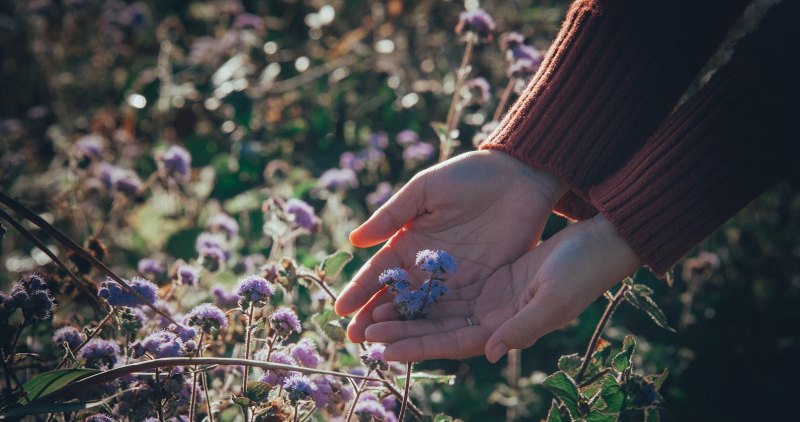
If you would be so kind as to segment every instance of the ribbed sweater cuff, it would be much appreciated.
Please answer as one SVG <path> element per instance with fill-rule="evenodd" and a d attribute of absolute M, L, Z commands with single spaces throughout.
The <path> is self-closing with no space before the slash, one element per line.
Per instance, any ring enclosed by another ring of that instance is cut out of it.
<path fill-rule="evenodd" d="M 791 123 L 791 112 L 798 107 L 796 95 L 787 93 L 795 77 L 777 57 L 786 58 L 786 50 L 772 54 L 765 53 L 769 44 L 778 41 L 773 37 L 762 36 L 760 44 L 753 39 L 743 43 L 730 63 L 719 70 L 708 84 L 670 117 L 625 166 L 589 192 L 591 201 L 613 225 L 644 262 L 658 274 L 663 274 L 691 248 L 776 181 L 787 169 L 786 140 L 796 138 L 796 123 Z M 796 52 L 790 55 L 799 58 Z"/>
<path fill-rule="evenodd" d="M 603 180 L 621 166 L 669 114 L 682 93 L 716 47 L 748 0 L 672 0 L 668 2 L 645 0 L 633 2 L 614 0 L 579 0 L 572 5 L 559 33 L 536 76 L 503 119 L 499 127 L 481 148 L 499 150 L 518 158 L 529 165 L 563 178 L 573 192 L 557 210 L 576 219 L 592 215 L 591 205 L 577 198 L 587 198 L 587 189 Z"/>

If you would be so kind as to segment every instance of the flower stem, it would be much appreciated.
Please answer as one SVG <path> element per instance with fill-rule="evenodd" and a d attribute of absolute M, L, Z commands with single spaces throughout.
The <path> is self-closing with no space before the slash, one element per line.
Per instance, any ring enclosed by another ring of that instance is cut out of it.
<path fill-rule="evenodd" d="M 100 322 L 97 326 L 87 337 L 81 344 L 72 351 L 73 357 L 79 351 L 91 340 L 97 335 L 108 322 L 115 313 L 116 309 L 112 305 L 111 309 L 105 317 Z M 70 355 L 68 353 L 62 360 L 59 364 L 56 369 L 63 367 L 67 360 Z"/>
<path fill-rule="evenodd" d="M 471 36 L 468 38 L 461 64 L 456 75 L 456 81 L 450 106 L 448 112 L 445 124 L 447 132 L 446 134 L 447 140 L 446 144 L 441 145 L 440 152 L 439 162 L 446 160 L 450 154 L 451 144 L 450 135 L 455 128 L 458 120 L 461 97 L 460 92 L 462 86 L 467 72 L 466 71 L 468 65 L 473 51 L 475 37 Z"/>
<path fill-rule="evenodd" d="M 157 407 L 156 409 L 160 422 L 164 422 L 164 418 L 162 406 L 162 393 L 160 377 L 160 372 L 158 366 L 155 369 L 155 380 L 157 392 Z"/>
<path fill-rule="evenodd" d="M 192 366 L 192 385 L 190 398 L 189 411 L 189 421 L 195 421 L 196 403 L 196 392 L 197 386 L 198 370 L 197 366 Z M 200 339 L 198 345 L 198 352 L 202 347 L 205 333 L 201 331 Z"/>
<path fill-rule="evenodd" d="M 409 400 L 409 394 L 411 381 L 412 367 L 412 362 L 407 362 L 406 377 L 403 395 L 400 411 L 398 418 L 399 422 L 403 421 Z"/>
<path fill-rule="evenodd" d="M 505 88 L 496 109 L 492 119 L 494 121 L 499 121 L 499 120 L 503 113 L 506 105 L 509 99 L 514 86 L 517 81 L 517 77 L 513 77 L 509 79 L 508 83 Z"/>
<path fill-rule="evenodd" d="M 362 393 L 365 386 L 366 386 L 367 381 L 365 378 L 360 384 L 356 390 L 355 397 L 346 417 L 345 422 L 350 422 L 351 419 L 354 413 L 354 410 Z M 371 369 L 366 375 L 367 377 L 371 373 Z"/>
<path fill-rule="evenodd" d="M 298 422 L 298 416 L 299 412 L 298 409 L 299 403 L 295 403 L 294 408 L 294 415 L 293 420 L 294 422 Z"/>
<path fill-rule="evenodd" d="M 245 359 L 248 360 L 250 359 L 250 351 L 252 331 L 253 313 L 253 306 L 254 305 L 250 304 L 247 315 L 248 315 L 248 323 L 246 329 L 245 352 Z M 242 395 L 246 395 L 247 391 L 247 387 L 249 368 L 245 367 L 243 371 Z"/>
<path fill-rule="evenodd" d="M 613 313 L 624 298 L 624 293 L 631 288 L 628 284 L 624 284 L 614 296 L 607 306 L 590 340 L 583 358 L 581 366 L 575 378 L 576 383 L 580 383 L 580 382 L 588 368 L 593 353 L 597 346 L 597 343 L 602 333 L 610 320 Z"/>

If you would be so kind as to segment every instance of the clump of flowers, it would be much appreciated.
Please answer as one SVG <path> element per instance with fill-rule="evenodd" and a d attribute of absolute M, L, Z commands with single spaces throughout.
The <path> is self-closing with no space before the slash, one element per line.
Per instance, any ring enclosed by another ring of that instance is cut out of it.
<path fill-rule="evenodd" d="M 419 289 L 411 289 L 408 275 L 403 269 L 395 268 L 385 270 L 379 277 L 378 282 L 383 286 L 388 287 L 389 291 L 396 294 L 394 301 L 395 307 L 403 320 L 421 319 L 427 316 L 431 304 L 437 302 L 441 296 L 448 292 L 442 277 L 445 274 L 453 274 L 457 272 L 457 265 L 455 259 L 445 251 L 437 250 L 422 250 L 417 253 L 415 262 L 418 268 L 430 274 L 428 279 L 424 281 Z"/>
<path fill-rule="evenodd" d="M 12 289 L 9 295 L 4 295 L 2 309 L 2 314 L 9 314 L 18 308 L 21 310 L 26 321 L 44 320 L 49 318 L 55 305 L 50 292 L 45 286 L 44 279 L 37 274 L 31 274 L 22 278 L 18 282 Z"/>
<path fill-rule="evenodd" d="M 98 292 L 98 296 L 107 300 L 110 305 L 115 306 L 133 306 L 144 305 L 138 298 L 128 291 L 123 289 L 117 282 L 109 277 L 102 285 Z M 152 303 L 158 299 L 157 290 L 157 286 L 151 282 L 140 277 L 135 277 L 126 283 L 133 289 L 140 294 L 148 301 Z"/>
<path fill-rule="evenodd" d="M 77 328 L 72 326 L 65 326 L 56 330 L 52 338 L 53 342 L 59 345 L 65 344 L 72 350 L 76 349 L 86 338 L 85 334 Z"/>
<path fill-rule="evenodd" d="M 108 369 L 113 367 L 117 362 L 120 351 L 119 346 L 113 341 L 95 338 L 89 341 L 80 351 L 79 358 L 84 359 L 86 367 L 98 369 Z"/>
<path fill-rule="evenodd" d="M 300 401 L 313 399 L 314 394 L 317 389 L 316 385 L 307 377 L 298 373 L 296 373 L 285 379 L 283 383 L 283 388 L 287 391 L 290 402 L 295 405 Z"/>
<path fill-rule="evenodd" d="M 302 329 L 298 316 L 290 307 L 281 307 L 272 313 L 269 319 L 270 326 L 275 332 L 278 337 L 286 338 L 293 333 L 300 333 Z"/>
<path fill-rule="evenodd" d="M 240 297 L 239 301 L 239 305 L 243 310 L 247 309 L 251 306 L 256 307 L 262 307 L 267 304 L 271 296 L 275 294 L 275 287 L 264 278 L 256 275 L 241 277 L 233 291 Z"/>
<path fill-rule="evenodd" d="M 461 12 L 458 23 L 455 28 L 456 34 L 471 33 L 478 37 L 479 40 L 484 41 L 491 41 L 493 32 L 496 26 L 492 16 L 488 14 L 485 10 L 478 8 L 477 9 Z"/>
<path fill-rule="evenodd" d="M 293 216 L 293 220 L 296 225 L 312 232 L 317 225 L 318 221 L 314 209 L 306 202 L 296 198 L 287 199 L 285 206 L 285 211 L 289 214 Z"/>
<path fill-rule="evenodd" d="M 384 357 L 385 345 L 381 344 L 371 344 L 365 351 L 360 354 L 361 362 L 367 367 L 372 370 L 387 370 L 389 366 Z"/>
<path fill-rule="evenodd" d="M 176 271 L 178 282 L 183 285 L 194 286 L 198 285 L 199 277 L 199 269 L 190 265 L 181 265 Z"/>
<path fill-rule="evenodd" d="M 302 366 L 310 368 L 316 368 L 322 359 L 317 350 L 317 347 L 313 340 L 305 338 L 294 344 L 291 350 L 291 356 Z"/>
<path fill-rule="evenodd" d="M 181 181 L 185 181 L 189 179 L 191 167 L 191 156 L 185 148 L 175 145 L 173 145 L 165 152 L 158 157 L 158 164 L 160 169 L 168 176 Z"/>
<path fill-rule="evenodd" d="M 185 318 L 185 323 L 190 326 L 198 326 L 205 334 L 212 334 L 218 332 L 219 330 L 228 326 L 228 322 L 224 312 L 216 306 L 208 303 L 204 303 L 197 306 L 188 313 Z"/>
<path fill-rule="evenodd" d="M 208 223 L 209 228 L 212 232 L 225 234 L 230 239 L 236 237 L 239 231 L 239 224 L 235 219 L 225 214 L 217 214 L 210 219 Z"/>
<path fill-rule="evenodd" d="M 299 373 L 295 371 L 291 371 L 284 369 L 274 369 L 266 370 L 263 376 L 258 380 L 271 386 L 276 386 L 282 384 L 285 379 L 291 376 Z M 270 354 L 268 361 L 269 362 L 287 365 L 296 365 L 297 363 L 292 357 L 282 352 L 278 351 Z M 262 356 L 256 356 L 257 359 Z"/>

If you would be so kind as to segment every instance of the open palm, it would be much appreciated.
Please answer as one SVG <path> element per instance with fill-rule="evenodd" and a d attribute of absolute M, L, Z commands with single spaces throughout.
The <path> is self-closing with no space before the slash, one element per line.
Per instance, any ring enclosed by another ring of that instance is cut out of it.
<path fill-rule="evenodd" d="M 388 343 L 385 354 L 387 360 L 414 361 L 437 358 L 460 359 L 485 353 L 488 359 L 494 362 L 511 349 L 529 347 L 542 336 L 570 322 L 605 291 L 641 266 L 640 260 L 630 248 L 616 233 L 609 223 L 600 216 L 584 222 L 569 226 L 510 264 L 501 267 L 481 284 L 457 286 L 432 308 L 427 320 L 399 321 L 392 304 L 387 304 L 376 307 L 372 316 L 375 322 L 366 331 L 366 340 Z M 466 322 L 467 316 L 475 325 L 470 327 Z"/>
<path fill-rule="evenodd" d="M 387 268 L 404 267 L 419 284 L 424 274 L 414 267 L 415 253 L 423 249 L 442 249 L 454 256 L 459 266 L 459 272 L 448 279 L 447 284 L 451 291 L 450 300 L 459 299 L 459 294 L 479 289 L 487 278 L 499 268 L 512 262 L 537 243 L 547 218 L 564 190 L 563 185 L 555 178 L 526 166 L 512 157 L 496 151 L 478 151 L 459 156 L 419 173 L 368 220 L 351 234 L 350 239 L 357 247 L 368 247 L 389 240 L 361 269 L 345 289 L 336 304 L 336 312 L 343 315 L 360 310 L 347 329 L 350 339 L 357 342 L 365 341 L 364 330 L 373 323 L 372 312 L 375 307 L 391 300 L 391 295 L 379 289 L 378 275 Z"/>

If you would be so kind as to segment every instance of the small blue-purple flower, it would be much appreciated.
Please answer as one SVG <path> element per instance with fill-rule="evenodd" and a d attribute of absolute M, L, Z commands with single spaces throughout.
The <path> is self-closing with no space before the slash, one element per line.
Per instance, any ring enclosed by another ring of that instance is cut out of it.
<path fill-rule="evenodd" d="M 233 238 L 238 235 L 239 229 L 239 224 L 235 219 L 226 214 L 217 214 L 210 219 L 208 224 L 209 228 L 212 232 L 217 232 L 224 233 L 227 237 L 229 239 Z"/>
<path fill-rule="evenodd" d="M 215 286 L 212 290 L 216 305 L 222 308 L 232 308 L 238 306 L 238 302 L 240 298 L 239 294 L 227 292 L 229 291 L 221 286 Z"/>
<path fill-rule="evenodd" d="M 379 276 L 378 279 L 379 284 L 385 286 L 389 287 L 390 292 L 397 293 L 407 290 L 411 285 L 408 274 L 406 271 L 400 268 L 392 268 L 383 271 Z"/>
<path fill-rule="evenodd" d="M 115 342 L 107 340 L 95 338 L 86 343 L 79 353 L 79 358 L 86 360 L 85 366 L 90 368 L 101 369 L 110 369 L 117 363 L 118 357 L 120 351 L 119 347 Z"/>
<path fill-rule="evenodd" d="M 393 301 L 395 308 L 398 312 L 401 320 L 411 320 L 423 317 L 428 314 L 429 304 L 426 299 L 426 293 L 420 290 L 405 290 L 407 291 L 402 291 L 395 297 Z"/>
<path fill-rule="evenodd" d="M 283 388 L 287 391 L 289 400 L 293 405 L 300 401 L 303 401 L 312 399 L 317 389 L 316 385 L 307 377 L 298 373 L 290 376 L 285 379 L 282 384 Z"/>
<path fill-rule="evenodd" d="M 168 328 L 172 333 L 176 334 L 181 341 L 186 342 L 193 339 L 198 335 L 197 331 L 194 327 L 185 325 L 179 325 L 171 324 Z"/>
<path fill-rule="evenodd" d="M 90 416 L 85 419 L 85 422 L 116 422 L 116 420 L 105 414 L 95 414 Z"/>
<path fill-rule="evenodd" d="M 470 32 L 476 34 L 480 40 L 486 41 L 491 40 L 493 31 L 495 30 L 495 23 L 493 19 L 485 10 L 479 8 L 473 10 L 461 12 L 459 18 L 459 20 L 455 28 L 455 32 L 459 34 L 466 32 Z"/>
<path fill-rule="evenodd" d="M 444 251 L 440 250 L 427 250 L 427 249 L 418 252 L 416 256 L 416 264 L 419 268 L 436 276 L 446 273 L 453 274 L 457 272 L 457 265 L 455 260 L 451 255 Z"/>
<path fill-rule="evenodd" d="M 65 326 L 56 330 L 52 338 L 53 342 L 59 345 L 65 344 L 72 350 L 76 349 L 86 338 L 86 336 L 82 331 L 75 327 L 71 326 Z"/>
<path fill-rule="evenodd" d="M 131 350 L 131 357 L 136 358 L 143 356 L 145 353 L 149 353 L 157 358 L 178 357 L 183 356 L 182 349 L 183 345 L 178 336 L 173 333 L 166 331 L 160 331 L 153 333 L 141 340 L 135 342 L 130 346 Z"/>
<path fill-rule="evenodd" d="M 284 369 L 270 369 L 265 371 L 264 375 L 259 380 L 259 381 L 274 387 L 282 384 L 284 380 L 288 377 L 299 373 L 295 371 L 291 371 Z M 290 356 L 277 350 L 270 355 L 269 362 L 287 365 L 297 365 L 296 361 Z"/>
<path fill-rule="evenodd" d="M 473 97 L 472 102 L 480 104 L 484 104 L 490 101 L 492 97 L 491 91 L 491 87 L 487 79 L 483 77 L 478 77 L 470 79 L 466 82 L 466 86 L 471 93 Z"/>
<path fill-rule="evenodd" d="M 428 289 L 430 289 L 429 297 L 428 299 L 429 303 L 434 303 L 438 302 L 439 298 L 445 294 L 449 290 L 440 279 L 433 279 L 431 280 L 426 280 L 419 289 L 427 294 L 428 294 Z"/>
<path fill-rule="evenodd" d="M 10 300 L 4 297 L 3 301 L 8 303 L 3 307 L 7 308 L 6 312 L 9 313 L 15 308 L 20 308 L 26 321 L 41 320 L 49 318 L 53 309 L 55 304 L 49 290 L 45 286 L 45 281 L 39 274 L 29 274 L 19 280 L 10 293 Z"/>
<path fill-rule="evenodd" d="M 369 147 L 378 149 L 382 150 L 388 147 L 389 143 L 389 139 L 387 134 L 383 131 L 379 131 L 372 134 L 369 139 L 368 142 Z"/>
<path fill-rule="evenodd" d="M 409 129 L 405 129 L 397 134 L 395 138 L 396 142 L 403 147 L 408 147 L 406 146 L 412 145 L 419 142 L 420 138 L 417 132 Z"/>
<path fill-rule="evenodd" d="M 133 170 L 117 169 L 115 176 L 114 184 L 117 190 L 131 197 L 135 197 L 138 196 L 144 187 L 143 183 L 137 174 Z"/>
<path fill-rule="evenodd" d="M 144 258 L 138 261 L 137 268 L 139 273 L 144 274 L 149 274 L 158 277 L 164 274 L 166 270 L 163 264 L 159 261 L 155 259 L 149 258 Z"/>
<path fill-rule="evenodd" d="M 93 158 L 99 158 L 102 154 L 104 147 L 103 137 L 95 134 L 91 134 L 82 137 L 75 143 L 75 148 L 79 156 L 92 159 Z"/>
<path fill-rule="evenodd" d="M 382 421 L 387 419 L 387 414 L 384 408 L 374 395 L 370 394 L 362 394 L 358 402 L 355 406 L 354 413 L 369 420 L 378 420 Z"/>
<path fill-rule="evenodd" d="M 365 168 L 365 163 L 363 159 L 354 153 L 350 151 L 346 151 L 340 155 L 339 164 L 340 168 L 346 169 L 350 169 L 357 172 Z"/>
<path fill-rule="evenodd" d="M 285 211 L 289 214 L 293 216 L 293 220 L 296 225 L 311 231 L 313 231 L 317 224 L 318 219 L 317 218 L 314 209 L 308 204 L 306 202 L 296 198 L 287 199 L 285 206 Z"/>
<path fill-rule="evenodd" d="M 302 329 L 299 319 L 295 311 L 288 307 L 283 306 L 277 309 L 270 315 L 269 320 L 270 326 L 277 334 L 280 337 L 286 338 L 293 333 L 300 333 Z"/>
<path fill-rule="evenodd" d="M 318 352 L 316 344 L 310 339 L 304 338 L 292 346 L 291 351 L 291 356 L 302 366 L 310 368 L 316 368 L 321 360 L 321 357 Z"/>
<path fill-rule="evenodd" d="M 384 355 L 386 345 L 374 343 L 367 347 L 365 351 L 360 354 L 361 362 L 367 367 L 372 370 L 387 370 L 389 367 Z"/>
<path fill-rule="evenodd" d="M 403 152 L 403 159 L 407 167 L 411 168 L 430 160 L 435 156 L 435 147 L 429 143 L 425 142 L 419 142 L 405 148 Z"/>
<path fill-rule="evenodd" d="M 239 304 L 243 310 L 248 309 L 251 305 L 255 307 L 263 307 L 275 293 L 275 287 L 264 278 L 256 275 L 251 275 L 240 278 L 235 287 L 234 291 L 240 298 Z"/>
<path fill-rule="evenodd" d="M 193 286 L 197 286 L 199 279 L 199 269 L 193 266 L 184 264 L 179 266 L 177 270 L 177 278 L 179 283 L 183 285 Z"/>
<path fill-rule="evenodd" d="M 224 312 L 216 306 L 208 303 L 204 303 L 193 308 L 185 317 L 185 323 L 191 326 L 198 326 L 205 334 L 212 334 L 217 332 L 223 328 L 227 328 L 228 324 L 227 318 Z"/>
<path fill-rule="evenodd" d="M 524 35 L 515 31 L 505 33 L 500 37 L 499 44 L 503 51 L 508 51 L 512 50 L 518 46 L 523 44 L 525 40 Z"/>
<path fill-rule="evenodd" d="M 131 293 L 124 289 L 115 281 L 109 278 L 102 283 L 101 287 L 98 291 L 98 296 L 107 300 L 110 305 L 115 306 L 133 306 L 144 305 L 141 301 Z M 151 282 L 139 277 L 135 277 L 126 283 L 134 290 L 142 295 L 145 299 L 151 303 L 155 302 L 158 298 L 157 291 L 157 286 Z"/>
<path fill-rule="evenodd" d="M 366 201 L 370 208 L 374 209 L 378 208 L 387 202 L 391 198 L 394 193 L 393 189 L 391 184 L 387 182 L 380 182 L 376 187 L 375 191 L 370 193 L 366 195 Z"/>
<path fill-rule="evenodd" d="M 359 184 L 356 173 L 350 168 L 338 169 L 334 168 L 326 171 L 319 177 L 317 184 L 318 187 L 332 191 L 341 190 L 345 190 L 358 187 Z"/>
<path fill-rule="evenodd" d="M 200 264 L 210 272 L 216 272 L 220 270 L 227 261 L 228 254 L 221 248 L 214 246 L 202 246 L 199 251 L 200 260 Z"/>
<path fill-rule="evenodd" d="M 344 409 L 345 404 L 349 402 L 354 398 L 354 394 L 351 388 L 343 384 L 338 378 L 327 374 L 313 380 L 317 388 L 314 395 L 314 399 L 316 407 L 324 410 L 333 416 L 341 415 Z"/>
<path fill-rule="evenodd" d="M 190 176 L 191 166 L 191 156 L 186 149 L 177 145 L 172 145 L 169 149 L 158 157 L 158 162 L 159 166 L 166 174 L 166 175 L 182 181 L 188 180 Z"/>

